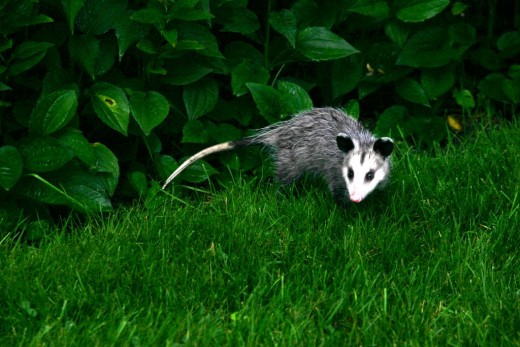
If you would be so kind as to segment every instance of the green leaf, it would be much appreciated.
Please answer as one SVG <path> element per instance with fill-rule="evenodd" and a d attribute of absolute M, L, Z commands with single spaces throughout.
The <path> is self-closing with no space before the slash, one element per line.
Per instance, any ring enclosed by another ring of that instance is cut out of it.
<path fill-rule="evenodd" d="M 367 16 L 373 17 L 377 19 L 386 19 L 389 15 L 389 7 L 387 1 L 369 0 L 358 0 L 348 8 L 348 11 L 358 13 Z"/>
<path fill-rule="evenodd" d="M 498 54 L 495 50 L 484 47 L 472 50 L 471 58 L 471 62 L 484 68 L 491 71 L 496 71 L 500 69 L 502 65 L 502 62 Z"/>
<path fill-rule="evenodd" d="M 48 172 L 53 171 L 63 166 L 73 158 L 73 152 L 62 146 L 58 140 L 50 137 L 43 136 L 30 139 L 22 145 L 21 152 L 24 161 L 24 165 L 27 170 L 31 172 Z"/>
<path fill-rule="evenodd" d="M 23 160 L 21 155 L 15 147 L 11 146 L 4 146 L 0 148 L 0 186 L 6 190 L 10 190 L 18 181 L 22 174 L 23 164 Z"/>
<path fill-rule="evenodd" d="M 453 92 L 453 96 L 455 99 L 458 105 L 459 105 L 465 110 L 469 110 L 475 107 L 475 101 L 472 94 L 469 90 L 465 89 L 462 90 L 456 89 Z"/>
<path fill-rule="evenodd" d="M 30 69 L 39 63 L 45 56 L 47 52 L 55 44 L 47 42 L 26 41 L 17 45 L 11 57 L 13 62 L 9 68 L 9 75 L 14 76 L 26 71 Z"/>
<path fill-rule="evenodd" d="M 520 102 L 520 83 L 515 83 L 504 75 L 500 73 L 493 73 L 488 75 L 482 80 L 480 82 L 478 86 L 480 92 L 486 96 L 499 101 L 507 102 L 516 104 Z"/>
<path fill-rule="evenodd" d="M 244 34 L 249 34 L 253 33 L 259 29 L 260 25 L 257 17 L 255 13 L 243 7 L 238 8 L 234 8 L 226 9 L 217 19 L 222 20 L 224 25 L 222 29 L 223 32 L 234 32 Z"/>
<path fill-rule="evenodd" d="M 96 37 L 89 35 L 72 36 L 69 42 L 69 50 L 70 54 L 85 70 L 91 77 L 95 77 L 97 75 L 96 66 L 97 61 L 101 55 L 100 42 Z"/>
<path fill-rule="evenodd" d="M 242 156 L 237 153 L 229 152 L 228 152 L 219 156 L 219 160 L 220 162 L 227 170 L 224 171 L 224 174 L 227 176 L 229 170 L 236 172 L 237 172 L 241 170 L 246 171 L 252 169 L 243 167 L 241 158 Z M 220 179 L 219 178 L 219 183 L 222 183 Z"/>
<path fill-rule="evenodd" d="M 520 65 L 516 64 L 517 65 L 511 65 L 509 68 L 507 73 L 509 77 L 510 77 L 515 81 L 519 81 L 520 79 Z"/>
<path fill-rule="evenodd" d="M 160 93 L 153 91 L 146 92 L 134 91 L 127 91 L 130 97 L 130 108 L 133 116 L 143 131 L 146 136 L 150 135 L 151 131 L 157 126 L 162 123 L 169 113 L 169 104 L 166 98 Z"/>
<path fill-rule="evenodd" d="M 177 169 L 179 165 L 178 164 L 173 157 L 172 157 L 168 155 L 162 155 L 158 156 L 158 160 L 155 161 L 156 169 L 159 175 L 159 180 L 163 181 L 169 177 L 169 175 Z"/>
<path fill-rule="evenodd" d="M 346 94 L 353 90 L 358 84 L 362 77 L 363 72 L 360 58 L 357 59 L 358 56 L 352 56 L 348 58 L 335 60 L 332 65 L 330 78 L 331 80 L 333 99 Z"/>
<path fill-rule="evenodd" d="M 255 83 L 264 84 L 268 81 L 270 76 L 268 71 L 260 64 L 249 61 L 246 61 L 240 64 L 239 64 L 232 70 L 231 77 L 231 83 L 234 96 L 240 96 L 248 92 L 246 85 L 246 83 L 251 82 Z"/>
<path fill-rule="evenodd" d="M 77 163 L 72 162 L 70 164 L 52 173 L 44 178 L 37 175 L 31 175 L 41 182 L 32 185 L 33 187 L 25 191 L 26 194 L 31 195 L 40 201 L 52 204 L 64 204 L 69 206 L 76 210 L 86 213 L 108 211 L 112 210 L 112 205 L 110 201 L 107 183 L 102 175 L 86 171 Z"/>
<path fill-rule="evenodd" d="M 145 173 L 138 171 L 133 171 L 128 173 L 128 181 L 132 188 L 137 192 L 139 196 L 141 196 L 145 195 L 148 189 L 148 184 L 147 179 Z"/>
<path fill-rule="evenodd" d="M 196 44 L 196 47 L 202 47 L 202 49 L 194 48 L 198 53 L 211 57 L 218 58 L 224 58 L 218 48 L 218 43 L 216 38 L 207 27 L 193 22 L 182 22 L 178 24 L 177 30 L 179 32 L 177 49 L 180 49 L 181 43 L 183 41 L 191 42 Z"/>
<path fill-rule="evenodd" d="M 164 30 L 160 33 L 162 33 L 162 35 L 172 47 L 176 47 L 178 40 L 178 31 L 174 29 L 170 30 Z"/>
<path fill-rule="evenodd" d="M 162 150 L 162 143 L 160 139 L 157 135 L 153 133 L 143 138 L 144 143 L 147 149 L 150 154 L 157 154 L 161 152 Z"/>
<path fill-rule="evenodd" d="M 106 73 L 111 69 L 115 62 L 117 52 L 115 40 L 109 36 L 102 36 L 100 42 L 100 55 L 95 63 L 95 75 L 93 77 L 102 75 Z"/>
<path fill-rule="evenodd" d="M 416 116 L 409 118 L 407 126 L 410 130 L 413 135 L 421 142 L 425 142 L 428 146 L 432 146 L 434 142 L 439 142 L 446 137 L 446 126 L 445 121 L 442 117 L 434 116 L 426 117 Z"/>
<path fill-rule="evenodd" d="M 110 196 L 114 194 L 120 175 L 120 171 L 117 157 L 114 154 L 110 149 L 103 144 L 99 143 L 94 143 L 92 146 L 97 159 L 97 173 L 102 175 L 102 179 Z"/>
<path fill-rule="evenodd" d="M 385 25 L 384 30 L 385 28 L 385 34 L 399 47 L 403 47 L 410 34 L 410 29 L 406 25 L 401 22 L 397 21 L 391 21 Z"/>
<path fill-rule="evenodd" d="M 176 9 L 188 9 L 196 7 L 199 2 L 202 2 L 199 0 L 177 0 L 175 1 Z M 208 7 L 204 7 L 205 9 Z"/>
<path fill-rule="evenodd" d="M 277 85 L 281 96 L 283 111 L 283 115 L 293 115 L 305 110 L 307 110 L 313 107 L 313 104 L 311 99 L 307 92 L 300 86 L 294 83 L 289 82 L 285 81 L 279 81 Z"/>
<path fill-rule="evenodd" d="M 180 178 L 186 181 L 193 183 L 198 183 L 203 182 L 209 179 L 209 177 L 213 175 L 218 173 L 218 171 L 208 163 L 203 160 L 199 160 L 191 165 L 187 168 L 180 174 Z"/>
<path fill-rule="evenodd" d="M 273 29 L 285 37 L 289 42 L 294 49 L 296 44 L 297 22 L 296 17 L 292 11 L 284 9 L 278 12 L 271 12 L 269 18 L 269 22 Z"/>
<path fill-rule="evenodd" d="M 11 90 L 12 90 L 12 88 L 5 84 L 6 83 L 0 82 L 0 92 Z"/>
<path fill-rule="evenodd" d="M 120 173 L 119 168 L 118 159 L 114 154 L 108 147 L 101 143 L 96 142 L 91 145 L 97 160 L 96 171 L 99 173 L 105 173 L 110 175 L 115 178 L 118 178 Z"/>
<path fill-rule="evenodd" d="M 202 54 L 205 48 L 204 44 L 200 42 L 193 40 L 178 40 L 175 47 L 177 52 L 182 51 L 191 51 L 198 52 Z"/>
<path fill-rule="evenodd" d="M 87 34 L 96 35 L 100 35 L 105 33 L 112 29 L 114 29 L 119 18 L 125 14 L 127 4 L 127 0 L 85 0 L 83 7 L 80 10 L 76 19 L 76 23 L 81 31 Z"/>
<path fill-rule="evenodd" d="M 304 0 L 298 0 L 292 5 L 291 10 L 294 14 L 297 20 L 298 26 L 300 28 L 304 28 L 313 26 L 322 27 L 329 29 L 334 25 L 338 16 L 339 8 L 341 8 L 343 4 L 351 1 L 326 1 Z"/>
<path fill-rule="evenodd" d="M 59 185 L 65 192 L 68 198 L 68 205 L 75 209 L 85 213 L 92 213 L 112 210 L 112 206 L 106 184 L 105 180 L 99 175 L 84 171 L 77 167 L 75 170 L 68 170 L 64 172 L 64 179 L 60 180 Z"/>
<path fill-rule="evenodd" d="M 449 67 L 443 67 L 430 69 L 426 69 L 422 70 L 421 75 L 421 84 L 430 99 L 434 99 L 440 96 L 450 90 L 453 86 L 455 82 L 455 78 L 452 67 L 448 66 Z"/>
<path fill-rule="evenodd" d="M 187 111 L 188 119 L 193 120 L 198 118 L 208 113 L 214 109 L 218 101 L 218 85 L 213 79 L 207 78 L 188 85 L 184 87 L 183 94 L 183 100 Z"/>
<path fill-rule="evenodd" d="M 141 39 L 136 45 L 137 48 L 142 51 L 146 53 L 151 55 L 155 55 L 158 51 L 159 50 L 158 45 L 156 42 L 150 40 L 150 39 L 145 38 Z"/>
<path fill-rule="evenodd" d="M 54 46 L 54 44 L 49 42 L 31 41 L 26 41 L 17 45 L 11 57 L 11 59 L 17 60 L 21 60 L 30 58 L 39 53 L 47 51 L 50 48 Z"/>
<path fill-rule="evenodd" d="M 117 21 L 115 27 L 115 34 L 117 39 L 118 47 L 118 55 L 120 60 L 129 47 L 143 39 L 148 31 L 149 26 L 134 21 L 130 19 L 132 12 L 126 11 Z"/>
<path fill-rule="evenodd" d="M 210 138 L 210 133 L 208 127 L 200 121 L 196 120 L 190 120 L 184 125 L 183 130 L 182 143 L 207 143 Z"/>
<path fill-rule="evenodd" d="M 76 17 L 83 6 L 85 1 L 86 0 L 61 0 L 61 5 L 62 3 L 64 13 L 67 18 L 68 26 L 69 24 L 69 31 L 74 34 L 74 26 Z"/>
<path fill-rule="evenodd" d="M 465 23 L 457 23 L 452 25 L 448 28 L 449 40 L 449 44 L 452 49 L 457 53 L 457 56 L 460 56 L 469 48 L 476 42 L 476 31 L 474 27 L 469 24 Z"/>
<path fill-rule="evenodd" d="M 364 80 L 360 81 L 357 88 L 358 90 L 359 95 L 359 99 L 362 99 L 373 93 L 380 88 L 381 88 L 381 83 L 376 83 L 368 81 L 362 81 Z"/>
<path fill-rule="evenodd" d="M 41 24 L 50 23 L 55 22 L 52 18 L 47 16 L 43 14 L 35 14 L 37 15 L 32 15 L 20 17 L 16 16 L 10 16 L 9 20 L 7 21 L 7 25 L 12 24 L 10 23 L 14 24 L 14 26 L 19 28 Z"/>
<path fill-rule="evenodd" d="M 416 33 L 405 45 L 397 61 L 397 64 L 413 66 L 414 67 L 439 67 L 447 64 L 453 60 L 458 59 L 467 49 L 473 45 L 476 39 L 475 29 L 467 23 L 457 23 L 447 28 L 441 27 L 433 27 L 422 30 Z"/>
<path fill-rule="evenodd" d="M 180 58 L 182 59 L 173 59 L 169 61 L 169 65 L 167 65 L 168 74 L 164 77 L 164 81 L 169 84 L 178 86 L 179 85 L 186 85 L 190 84 L 199 80 L 213 71 L 213 69 L 204 65 L 193 59 Z"/>
<path fill-rule="evenodd" d="M 43 203 L 55 205 L 67 205 L 69 202 L 67 195 L 64 191 L 36 174 L 31 174 L 26 178 L 22 178 L 16 188 L 18 194 Z"/>
<path fill-rule="evenodd" d="M 224 50 L 224 54 L 226 58 L 225 62 L 227 67 L 228 65 L 230 69 L 232 69 L 239 64 L 245 62 L 249 62 L 256 65 L 265 66 L 265 61 L 264 56 L 257 48 L 250 44 L 243 41 L 232 41 Z"/>
<path fill-rule="evenodd" d="M 379 116 L 374 133 L 378 136 L 397 136 L 400 134 L 399 129 L 403 132 L 403 138 L 411 134 L 410 130 L 407 126 L 409 120 L 409 116 L 407 108 L 399 105 L 395 105 L 388 108 Z"/>
<path fill-rule="evenodd" d="M 157 75 L 164 76 L 169 72 L 162 66 L 163 61 L 150 61 L 152 60 L 148 61 L 145 68 L 145 72 L 148 74 L 153 75 Z"/>
<path fill-rule="evenodd" d="M 13 41 L 12 39 L 8 39 L 4 38 L 1 42 L 0 40 L 0 53 L 1 53 L 12 48 L 13 46 Z"/>
<path fill-rule="evenodd" d="M 73 90 L 58 90 L 60 91 L 53 92 L 40 98 L 32 112 L 29 123 L 29 128 L 30 132 L 43 135 L 49 135 L 62 128 L 67 124 L 68 124 L 75 114 L 77 109 L 78 103 L 76 92 Z"/>
<path fill-rule="evenodd" d="M 136 22 L 156 25 L 161 28 L 165 27 L 166 19 L 163 13 L 161 13 L 158 9 L 154 8 L 143 8 L 145 9 L 140 9 L 136 11 L 131 15 L 130 19 Z"/>
<path fill-rule="evenodd" d="M 449 5 L 450 1 L 448 0 L 402 0 L 398 1 L 397 0 L 395 5 L 397 9 L 396 17 L 405 22 L 420 22 L 428 19 L 433 17 L 439 13 L 443 10 Z"/>
<path fill-rule="evenodd" d="M 117 86 L 104 82 L 99 82 L 92 86 L 89 91 L 94 110 L 98 117 L 107 125 L 111 128 L 126 136 L 130 117 L 130 110 L 128 100 L 123 90 Z"/>
<path fill-rule="evenodd" d="M 407 78 L 400 81 L 396 84 L 396 89 L 398 94 L 405 99 L 411 102 L 419 104 L 429 107 L 431 106 L 424 90 L 420 84 L 411 78 Z"/>
<path fill-rule="evenodd" d="M 222 143 L 224 142 L 236 140 L 242 137 L 242 131 L 238 128 L 230 124 L 224 123 L 225 124 L 220 124 L 211 129 L 210 135 L 212 139 L 218 143 Z"/>
<path fill-rule="evenodd" d="M 208 11 L 199 9 L 189 8 L 177 8 L 172 11 L 171 18 L 179 19 L 180 20 L 188 21 L 209 20 L 215 17 Z"/>
<path fill-rule="evenodd" d="M 307 27 L 297 35 L 296 49 L 309 59 L 316 61 L 339 59 L 360 52 L 343 39 L 325 28 L 321 27 Z"/>
<path fill-rule="evenodd" d="M 97 168 L 97 158 L 94 151 L 92 146 L 79 130 L 71 128 L 66 128 L 57 135 L 57 139 L 63 147 L 67 148 L 73 152 L 76 157 L 89 166 L 89 168 Z"/>
<path fill-rule="evenodd" d="M 354 99 L 352 99 L 347 102 L 343 108 L 344 111 L 351 117 L 355 119 L 359 119 L 360 113 L 360 106 L 358 100 Z"/>
<path fill-rule="evenodd" d="M 447 64 L 457 57 L 456 51 L 449 46 L 449 41 L 445 38 L 449 37 L 446 29 L 442 28 L 434 28 L 425 29 L 418 32 L 406 43 L 396 62 L 399 65 L 406 65 L 414 67 L 439 67 Z"/>
<path fill-rule="evenodd" d="M 274 88 L 266 85 L 254 83 L 247 83 L 246 85 L 251 93 L 258 109 L 261 115 L 266 119 L 271 122 L 278 121 L 283 113 L 282 106 L 283 102 L 282 97 L 280 92 Z"/>
<path fill-rule="evenodd" d="M 467 5 L 461 2 L 458 1 L 454 3 L 451 10 L 451 13 L 456 16 L 458 15 L 462 15 L 469 7 L 469 5 Z"/>
<path fill-rule="evenodd" d="M 508 32 L 502 34 L 499 38 L 497 42 L 497 47 L 501 52 L 501 56 L 505 58 L 509 58 L 514 56 L 520 53 L 520 32 L 516 31 Z"/>

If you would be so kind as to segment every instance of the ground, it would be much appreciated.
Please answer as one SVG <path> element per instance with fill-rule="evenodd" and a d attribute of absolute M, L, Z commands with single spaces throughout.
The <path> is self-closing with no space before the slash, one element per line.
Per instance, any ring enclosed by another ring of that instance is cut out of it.
<path fill-rule="evenodd" d="M 305 184 L 286 189 L 266 181 L 237 178 L 235 185 L 225 189 L 212 188 L 185 198 L 173 192 L 161 193 L 145 206 L 120 208 L 110 215 L 81 218 L 72 214 L 63 224 L 35 243 L 26 242 L 16 231 L 0 235 L 0 341 L 0 345 L 104 345 L 234 345 L 476 345 L 520 345 L 519 212 L 520 128 L 512 127 L 480 132 L 466 141 L 427 153 L 397 143 L 392 179 L 385 191 L 378 192 L 359 205 L 336 206 L 322 185 Z"/>

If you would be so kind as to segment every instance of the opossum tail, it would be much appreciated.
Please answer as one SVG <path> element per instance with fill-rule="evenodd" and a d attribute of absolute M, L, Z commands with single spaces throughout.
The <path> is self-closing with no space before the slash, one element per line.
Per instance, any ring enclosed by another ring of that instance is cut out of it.
<path fill-rule="evenodd" d="M 165 189 L 170 182 L 190 165 L 196 161 L 211 154 L 231 150 L 240 147 L 248 146 L 249 145 L 259 143 L 252 137 L 245 138 L 233 141 L 217 144 L 202 150 L 189 158 L 180 165 L 167 179 L 163 185 L 161 189 Z"/>

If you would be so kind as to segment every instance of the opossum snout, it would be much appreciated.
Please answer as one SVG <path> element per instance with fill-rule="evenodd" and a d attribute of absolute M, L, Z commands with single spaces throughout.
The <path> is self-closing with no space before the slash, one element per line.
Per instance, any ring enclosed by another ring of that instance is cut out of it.
<path fill-rule="evenodd" d="M 359 203 L 364 199 L 364 196 L 361 195 L 354 192 L 349 195 L 349 197 L 352 202 Z"/>

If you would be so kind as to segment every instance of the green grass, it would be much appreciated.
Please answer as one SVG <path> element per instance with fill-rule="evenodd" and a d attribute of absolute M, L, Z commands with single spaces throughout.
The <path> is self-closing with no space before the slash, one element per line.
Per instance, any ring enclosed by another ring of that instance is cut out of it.
<path fill-rule="evenodd" d="M 284 189 L 267 182 L 253 183 L 239 179 L 229 189 L 200 194 L 184 203 L 165 194 L 148 210 L 142 207 L 120 209 L 106 218 L 92 217 L 82 223 L 71 217 L 62 228 L 33 246 L 19 241 L 15 234 L 3 234 L 0 245 L 0 345 L 98 346 L 113 345 L 143 346 L 158 345 L 180 346 L 337 345 L 520 345 L 520 188 L 520 128 L 486 131 L 467 143 L 439 150 L 433 157 L 398 146 L 392 180 L 386 190 L 374 195 L 361 204 L 338 208 L 321 185 Z"/>

